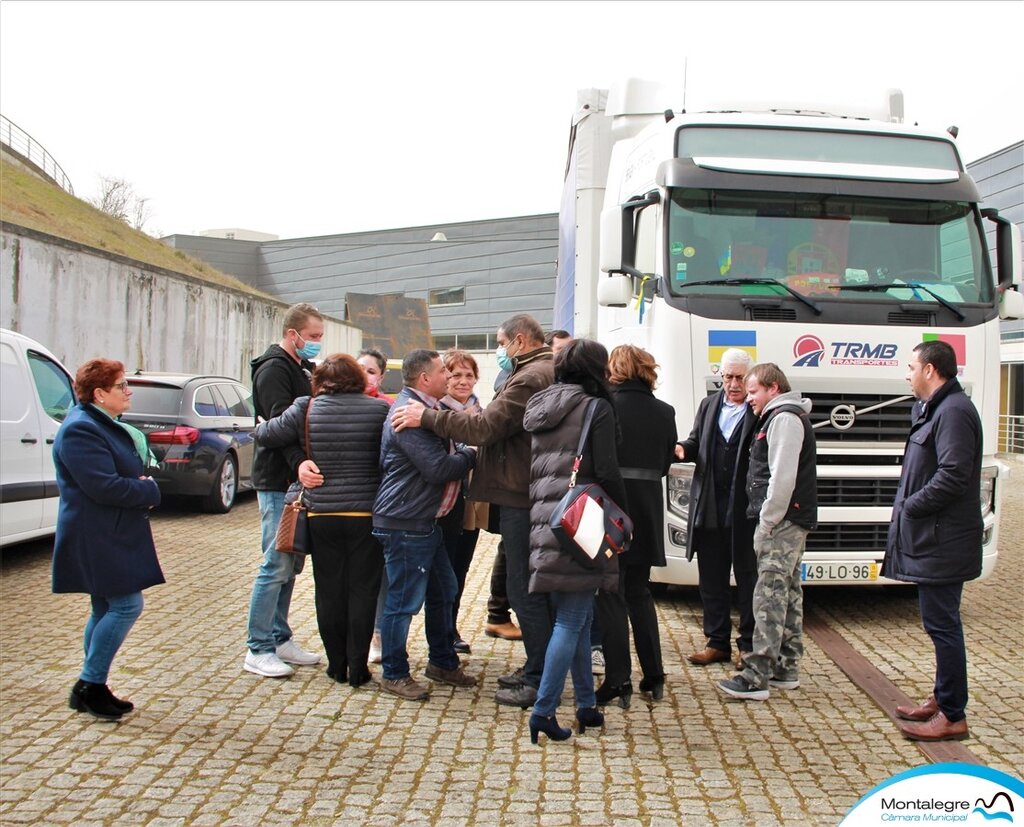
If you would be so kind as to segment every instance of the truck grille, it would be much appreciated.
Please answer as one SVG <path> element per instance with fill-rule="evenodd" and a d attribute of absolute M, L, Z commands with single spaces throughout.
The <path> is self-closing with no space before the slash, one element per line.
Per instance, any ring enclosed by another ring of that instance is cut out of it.
<path fill-rule="evenodd" d="M 891 507 L 894 501 L 899 481 L 895 479 L 826 479 L 818 478 L 817 483 L 817 498 L 819 507 L 825 506 L 848 507 Z"/>
<path fill-rule="evenodd" d="M 871 551 L 880 553 L 884 552 L 889 525 L 888 523 L 848 523 L 821 525 L 809 534 L 806 543 L 806 551 L 837 553 Z"/>
<path fill-rule="evenodd" d="M 913 397 L 905 398 L 890 395 L 858 393 L 819 393 L 806 394 L 813 404 L 810 416 L 818 440 L 827 440 L 833 442 L 855 441 L 860 442 L 904 443 L 909 431 L 911 414 L 914 403 Z M 852 426 L 845 430 L 836 429 L 830 418 L 837 409 L 839 414 L 855 412 Z M 867 408 L 875 409 L 863 412 Z"/>

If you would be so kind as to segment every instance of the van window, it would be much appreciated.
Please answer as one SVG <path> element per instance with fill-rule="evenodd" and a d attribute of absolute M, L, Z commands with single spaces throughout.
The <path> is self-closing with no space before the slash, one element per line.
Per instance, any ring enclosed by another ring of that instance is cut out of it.
<path fill-rule="evenodd" d="M 62 422 L 75 402 L 75 398 L 71 381 L 65 372 L 49 358 L 37 352 L 28 351 L 28 362 L 40 402 L 47 415 L 55 421 Z"/>

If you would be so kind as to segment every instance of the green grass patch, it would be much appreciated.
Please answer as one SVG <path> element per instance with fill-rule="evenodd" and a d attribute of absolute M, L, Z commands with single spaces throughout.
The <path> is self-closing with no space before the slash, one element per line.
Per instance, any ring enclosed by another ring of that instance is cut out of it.
<path fill-rule="evenodd" d="M 217 285 L 231 288 L 264 298 L 273 298 L 239 280 L 187 255 L 103 212 L 52 184 L 26 172 L 3 159 L 0 163 L 0 217 L 3 221 L 78 243 L 85 246 L 126 257 L 142 263 L 166 269 Z"/>

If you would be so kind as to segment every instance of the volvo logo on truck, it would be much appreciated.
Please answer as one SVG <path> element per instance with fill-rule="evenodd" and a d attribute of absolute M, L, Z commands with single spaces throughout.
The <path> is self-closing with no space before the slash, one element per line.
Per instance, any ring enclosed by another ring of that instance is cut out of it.
<path fill-rule="evenodd" d="M 833 428 L 840 431 L 846 431 L 852 428 L 855 422 L 856 416 L 856 411 L 853 406 L 845 404 L 840 404 L 831 409 L 829 416 L 829 421 Z"/>

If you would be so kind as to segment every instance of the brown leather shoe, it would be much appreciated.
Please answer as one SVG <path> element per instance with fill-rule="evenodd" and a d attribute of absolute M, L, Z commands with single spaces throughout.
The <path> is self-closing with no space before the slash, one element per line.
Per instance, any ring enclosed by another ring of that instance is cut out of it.
<path fill-rule="evenodd" d="M 934 741 L 963 740 L 969 737 L 968 727 L 966 719 L 956 722 L 950 722 L 942 712 L 938 711 L 931 719 L 923 723 L 911 723 L 899 725 L 905 737 L 911 740 L 920 741 Z"/>
<path fill-rule="evenodd" d="M 922 722 L 930 720 L 939 710 L 935 696 L 931 695 L 918 706 L 898 705 L 895 710 L 898 717 L 907 720 Z"/>
<path fill-rule="evenodd" d="M 709 646 L 702 650 L 691 654 L 687 656 L 687 660 L 692 664 L 700 666 L 705 666 L 713 663 L 722 662 L 729 662 L 731 657 L 729 652 L 713 648 Z"/>
<path fill-rule="evenodd" d="M 494 624 L 488 623 L 485 627 L 485 636 L 507 640 L 522 640 L 522 632 L 512 621 L 500 624 Z"/>

